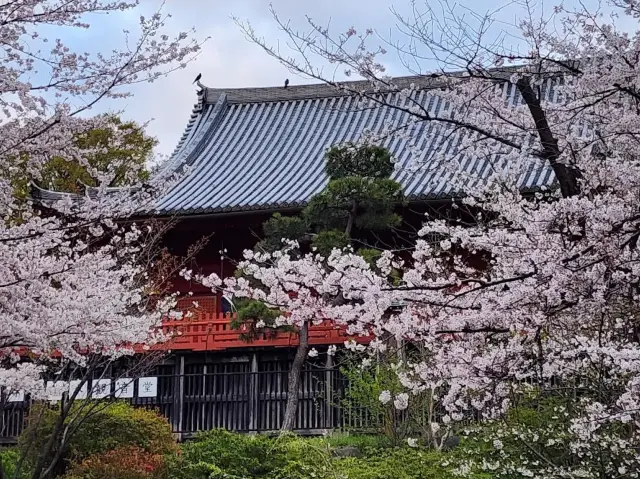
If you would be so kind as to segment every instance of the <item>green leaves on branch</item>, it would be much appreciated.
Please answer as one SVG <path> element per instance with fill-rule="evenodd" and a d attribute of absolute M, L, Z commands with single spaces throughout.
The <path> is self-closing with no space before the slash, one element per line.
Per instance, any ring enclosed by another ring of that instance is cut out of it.
<path fill-rule="evenodd" d="M 394 208 L 403 201 L 404 197 L 400 184 L 390 179 L 377 179 L 362 177 L 344 177 L 330 181 L 325 190 L 311 199 L 303 214 L 308 223 L 322 229 L 328 228 L 346 230 L 349 224 L 350 216 L 352 225 L 357 228 L 379 230 L 386 229 L 396 226 L 401 222 L 401 218 L 394 213 Z"/>
<path fill-rule="evenodd" d="M 393 211 L 405 200 L 401 185 L 388 177 L 393 173 L 394 166 L 389 151 L 379 146 L 347 143 L 327 149 L 325 160 L 325 170 L 330 180 L 324 190 L 312 198 L 300 217 L 287 217 L 277 213 L 263 224 L 264 238 L 257 246 L 256 250 L 272 252 L 282 248 L 284 239 L 292 240 L 308 244 L 311 237 L 313 247 L 325 256 L 334 248 L 343 248 L 350 245 L 354 230 L 384 230 L 400 225 L 402 218 Z"/>
<path fill-rule="evenodd" d="M 325 155 L 325 171 L 331 180 L 348 177 L 364 177 L 381 179 L 390 177 L 393 172 L 394 167 L 390 153 L 386 148 L 373 145 L 357 145 L 353 143 L 346 143 L 329 148 Z"/>
<path fill-rule="evenodd" d="M 333 249 L 343 249 L 350 245 L 350 239 L 348 235 L 342 231 L 338 230 L 329 230 L 327 231 L 323 231 L 315 235 L 312 244 L 316 251 L 318 253 L 326 257 L 331 253 Z"/>
<path fill-rule="evenodd" d="M 301 241 L 307 235 L 309 227 L 303 218 L 295 216 L 283 216 L 279 213 L 274 213 L 272 217 L 263 224 L 264 239 L 255 247 L 259 251 L 265 251 L 272 252 L 281 249 L 283 245 L 282 240 L 287 239 L 297 241 Z"/>
<path fill-rule="evenodd" d="M 109 186 L 121 186 L 148 179 L 148 172 L 144 164 L 150 159 L 153 149 L 157 143 L 156 139 L 145 134 L 142 128 L 133 122 L 124 122 L 120 118 L 113 116 L 108 119 L 113 128 L 98 129 L 92 130 L 76 139 L 77 147 L 88 152 L 86 159 L 89 166 L 100 172 L 110 172 L 113 177 Z M 55 157 L 44 167 L 40 182 L 44 187 L 58 191 L 77 192 L 79 187 L 79 181 L 91 186 L 98 186 L 97 182 L 87 167 L 69 159 Z M 91 151 L 97 149 L 103 151 Z"/>
<path fill-rule="evenodd" d="M 341 229 L 351 236 L 354 228 L 374 230 L 382 230 L 397 226 L 402 219 L 394 213 L 394 208 L 405 200 L 401 185 L 388 177 L 393 173 L 394 167 L 390 152 L 383 147 L 372 145 L 357 145 L 350 142 L 332 147 L 325 154 L 325 171 L 330 179 L 329 183 L 321 193 L 313 197 L 303 212 L 306 221 L 317 229 Z"/>
<path fill-rule="evenodd" d="M 248 342 L 254 341 L 260 334 L 274 335 L 279 331 L 294 331 L 294 328 L 290 326 L 277 326 L 275 323 L 276 319 L 282 314 L 279 310 L 269 307 L 265 304 L 259 301 L 250 299 L 242 299 L 236 302 L 236 307 L 238 308 L 236 317 L 232 321 L 230 326 L 234 329 L 242 329 L 241 339 Z"/>

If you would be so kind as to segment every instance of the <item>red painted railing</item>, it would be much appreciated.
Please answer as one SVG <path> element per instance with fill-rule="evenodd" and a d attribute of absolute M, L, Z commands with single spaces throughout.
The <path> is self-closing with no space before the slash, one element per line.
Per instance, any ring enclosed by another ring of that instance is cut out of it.
<path fill-rule="evenodd" d="M 163 325 L 163 332 L 172 338 L 165 343 L 155 347 L 159 349 L 202 351 L 224 350 L 235 348 L 260 347 L 295 347 L 298 343 L 298 334 L 291 332 L 267 332 L 249 340 L 244 339 L 242 335 L 244 330 L 231 328 L 232 315 L 204 313 L 199 315 L 196 320 L 189 319 L 166 321 Z M 319 325 L 314 325 L 309 328 L 309 342 L 311 346 L 323 345 L 342 344 L 349 339 L 345 332 L 344 328 L 337 327 L 330 321 L 326 321 Z M 367 338 L 353 338 L 364 342 Z"/>
<path fill-rule="evenodd" d="M 270 331 L 249 340 L 243 338 L 244 329 L 232 329 L 231 322 L 234 316 L 230 314 L 223 314 L 216 312 L 216 301 L 214 297 L 205 297 L 195 298 L 189 297 L 178 301 L 178 308 L 186 312 L 190 310 L 190 316 L 177 320 L 168 320 L 163 323 L 163 332 L 171 338 L 166 342 L 156 345 L 152 349 L 170 350 L 217 351 L 236 348 L 259 347 L 295 347 L 298 343 L 298 335 L 293 332 L 282 332 Z M 309 328 L 309 342 L 311 346 L 332 345 L 342 344 L 350 338 L 343 327 L 337 327 L 332 321 L 325 321 L 318 325 L 314 325 Z M 357 342 L 366 343 L 369 338 L 361 337 L 353 337 Z M 194 300 L 198 306 L 193 306 Z"/>

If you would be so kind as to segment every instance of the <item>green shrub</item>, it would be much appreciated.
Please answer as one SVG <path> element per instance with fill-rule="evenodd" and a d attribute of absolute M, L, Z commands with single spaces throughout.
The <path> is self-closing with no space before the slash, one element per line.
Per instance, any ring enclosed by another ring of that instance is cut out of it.
<path fill-rule="evenodd" d="M 276 438 L 243 435 L 222 431 L 212 431 L 200 434 L 197 438 L 182 445 L 182 454 L 170 470 L 170 479 L 238 479 L 242 478 L 263 479 L 453 479 L 450 465 L 443 465 L 453 457 L 450 453 L 430 451 L 405 447 L 380 447 L 387 439 L 373 436 L 349 436 L 341 435 L 325 438 L 304 439 L 292 435 Z M 353 445 L 361 451 L 361 457 L 333 458 L 331 449 Z M 478 479 L 485 479 L 487 476 L 474 476 Z"/>
<path fill-rule="evenodd" d="M 228 476 L 233 477 L 262 477 L 268 472 L 275 468 L 283 465 L 280 457 L 270 454 L 272 444 L 269 438 L 262 436 L 244 436 L 222 430 L 214 430 L 199 434 L 194 440 L 186 442 L 182 446 L 181 462 L 173 468 L 173 477 L 186 479 L 191 478 L 196 479 L 200 478 L 205 479 Z"/>
<path fill-rule="evenodd" d="M 80 424 L 70 438 L 55 469 L 58 474 L 62 473 L 71 462 L 80 462 L 92 455 L 128 446 L 136 446 L 147 452 L 154 454 L 170 454 L 177 449 L 170 425 L 165 418 L 152 411 L 133 407 L 125 403 L 119 402 L 108 404 L 92 402 L 76 401 L 67 419 L 67 423 L 77 418 L 75 424 Z M 32 406 L 28 426 L 20 437 L 18 443 L 18 449 L 25 457 L 25 465 L 33 464 L 38 460 L 37 454 L 43 449 L 53 430 L 60 411 L 43 404 Z"/>
<path fill-rule="evenodd" d="M 15 473 L 16 471 L 16 467 L 20 459 L 20 452 L 15 448 L 5 448 L 0 450 L 0 459 L 6 477 L 12 479 L 27 479 L 29 476 L 28 471 L 21 467 L 21 472 L 16 477 Z"/>
<path fill-rule="evenodd" d="M 221 479 L 250 478 L 279 479 L 305 479 L 312 477 L 319 479 L 327 477 L 327 472 L 330 468 L 330 454 L 327 446 L 291 436 L 275 438 L 259 435 L 243 435 L 221 430 L 215 430 L 202 433 L 193 440 L 182 444 L 182 454 L 171 468 L 170 475 L 173 479 Z"/>
<path fill-rule="evenodd" d="M 355 447 L 361 450 L 370 449 L 381 449 L 393 446 L 392 443 L 386 436 L 375 434 L 333 434 L 321 439 L 319 438 L 314 440 L 325 444 L 332 449 L 346 447 Z"/>
<path fill-rule="evenodd" d="M 377 448 L 364 449 L 363 457 L 349 457 L 333 461 L 334 469 L 337 477 L 344 477 L 350 479 L 447 479 L 455 477 L 452 473 L 449 466 L 442 465 L 446 463 L 449 456 L 445 453 L 405 447 L 381 449 Z"/>

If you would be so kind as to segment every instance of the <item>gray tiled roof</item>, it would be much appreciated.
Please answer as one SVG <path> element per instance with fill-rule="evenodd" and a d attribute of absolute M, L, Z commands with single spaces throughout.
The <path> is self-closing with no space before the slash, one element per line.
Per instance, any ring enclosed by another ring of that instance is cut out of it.
<path fill-rule="evenodd" d="M 190 172 L 158 203 L 158 212 L 166 214 L 191 214 L 273 209 L 304 205 L 313 195 L 321 191 L 327 182 L 323 169 L 325 148 L 338 143 L 357 140 L 366 131 L 379 132 L 388 127 L 401 128 L 408 127 L 417 147 L 412 153 L 408 140 L 395 135 L 388 136 L 383 143 L 397 159 L 397 169 L 394 178 L 402 184 L 409 199 L 432 199 L 456 196 L 450 181 L 453 174 L 465 174 L 471 183 L 487 177 L 495 163 L 486 159 L 466 157 L 457 153 L 464 134 L 434 122 L 413 124 L 410 115 L 392 107 L 361 108 L 355 98 L 326 85 L 303 85 L 286 88 L 205 89 L 199 93 L 199 99 L 186 129 L 169 163 L 169 168 L 179 170 L 188 165 Z M 520 185 L 526 189 L 552 185 L 553 177 L 550 168 L 538 165 L 532 167 L 519 178 Z M 417 93 L 414 99 L 422 104 L 434 115 L 449 107 L 440 97 L 426 89 Z M 406 101 L 396 93 L 384 93 L 390 103 Z M 396 80 L 402 84 L 409 84 L 419 80 L 410 77 Z M 424 166 L 417 171 L 409 169 L 417 160 Z M 451 169 L 451 159 L 455 159 L 458 172 Z M 447 158 L 448 166 L 444 166 L 443 158 Z"/>

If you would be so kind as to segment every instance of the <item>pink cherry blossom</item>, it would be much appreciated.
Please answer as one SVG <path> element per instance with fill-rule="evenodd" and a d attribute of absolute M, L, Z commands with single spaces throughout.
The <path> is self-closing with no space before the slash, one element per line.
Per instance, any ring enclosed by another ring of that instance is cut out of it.
<path fill-rule="evenodd" d="M 81 199 L 68 195 L 59 201 L 23 204 L 15 200 L 12 179 L 17 173 L 26 173 L 37 181 L 44 164 L 55 155 L 87 166 L 87 150 L 78 149 L 75 139 L 94 128 L 113 128 L 104 116 L 89 117 L 92 108 L 104 99 L 119 99 L 129 95 L 128 86 L 150 81 L 185 65 L 197 52 L 201 44 L 183 32 L 174 37 L 164 33 L 168 16 L 162 12 L 140 19 L 139 35 L 127 34 L 127 47 L 122 49 L 109 48 L 93 56 L 45 35 L 51 26 L 88 29 L 95 13 L 117 13 L 136 8 L 138 2 L 99 0 L 17 0 L 0 4 L 0 34 L 3 54 L 0 87 L 0 172 L 0 315 L 1 319 L 0 350 L 3 360 L 0 369 L 0 388 L 30 392 L 35 397 L 42 396 L 41 362 L 21 364 L 18 355 L 28 352 L 41 360 L 54 356 L 61 362 L 73 361 L 82 365 L 88 353 L 115 357 L 132 352 L 131 345 L 143 342 L 151 344 L 159 338 L 155 330 L 163 313 L 172 307 L 172 297 L 157 302 L 150 294 L 150 281 L 145 270 L 153 248 L 155 232 L 134 223 L 122 224 L 121 220 L 152 209 L 156 198 L 177 180 L 174 176 L 157 174 L 144 189 L 134 183 L 135 173 L 129 178 L 131 187 L 119 192 L 108 188 L 114 171 L 89 170 L 100 186 Z M 114 130 L 114 147 L 122 140 Z"/>

